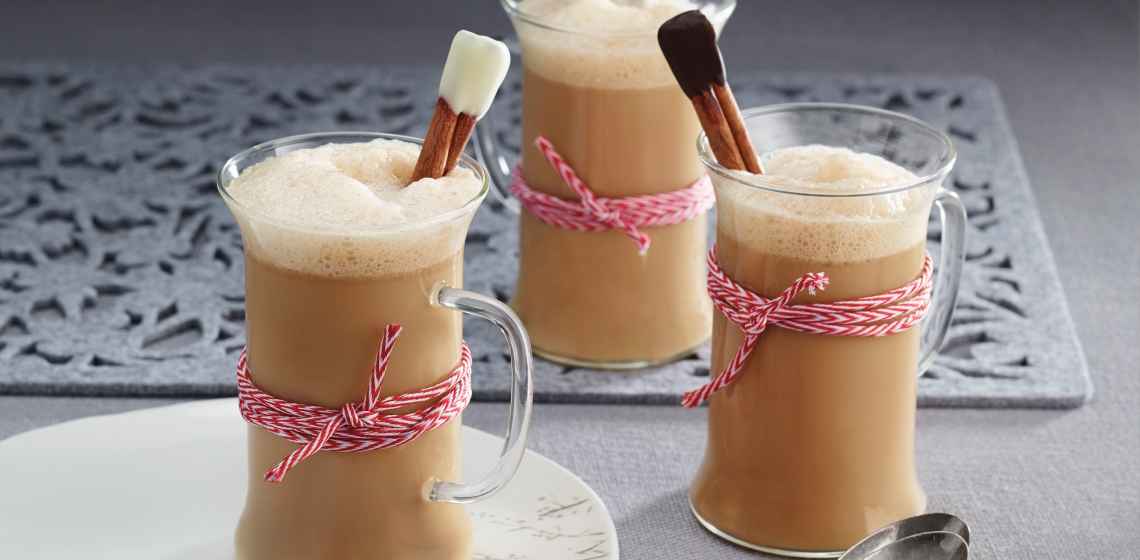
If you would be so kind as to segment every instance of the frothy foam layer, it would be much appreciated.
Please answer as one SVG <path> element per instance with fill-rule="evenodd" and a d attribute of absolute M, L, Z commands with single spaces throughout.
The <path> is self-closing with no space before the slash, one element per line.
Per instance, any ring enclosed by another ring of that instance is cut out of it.
<path fill-rule="evenodd" d="M 380 139 L 365 143 L 333 144 L 283 153 L 247 168 L 225 188 L 236 204 L 229 204 L 241 227 L 247 251 L 276 265 L 302 272 L 334 276 L 371 276 L 415 270 L 449 257 L 462 247 L 464 233 L 474 209 L 457 218 L 433 223 L 431 219 L 464 207 L 479 194 L 483 182 L 472 170 L 459 165 L 445 177 L 421 180 L 408 184 L 420 150 L 418 145 L 396 140 Z"/>
<path fill-rule="evenodd" d="M 608 0 L 521 0 L 517 8 L 525 17 L 559 29 L 570 29 L 577 33 L 567 33 L 542 29 L 520 21 L 516 26 L 524 52 L 524 63 L 527 68 L 552 80 L 588 87 L 619 88 L 642 88 L 675 85 L 675 81 L 657 44 L 656 33 L 661 23 L 681 12 L 698 8 L 697 4 L 689 0 L 643 0 L 636 2 Z M 719 31 L 727 14 L 706 13 Z"/>
<path fill-rule="evenodd" d="M 910 185 L 919 180 L 913 173 L 878 156 L 830 146 L 812 145 L 778 149 L 763 156 L 765 174 L 760 177 L 736 170 L 730 173 L 743 181 L 761 184 L 771 188 L 804 194 L 779 194 L 744 185 L 714 174 L 718 200 L 718 227 L 721 232 L 758 251 L 790 257 L 828 262 L 858 262 L 890 255 L 913 247 L 924 239 L 933 186 L 918 187 L 892 193 L 869 194 L 894 187 Z M 869 195 L 845 197 L 805 196 L 812 195 Z"/>

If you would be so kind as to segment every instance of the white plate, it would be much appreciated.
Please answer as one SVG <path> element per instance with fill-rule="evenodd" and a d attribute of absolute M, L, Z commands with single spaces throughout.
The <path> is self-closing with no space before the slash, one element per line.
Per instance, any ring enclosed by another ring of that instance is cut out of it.
<path fill-rule="evenodd" d="M 245 491 L 245 429 L 234 398 L 197 402 L 74 421 L 21 434 L 0 443 L 0 558 L 16 560 L 93 558 L 123 560 L 232 559 L 231 534 L 242 507 Z M 475 560 L 567 559 L 590 560 L 617 559 L 618 545 L 613 520 L 596 494 L 579 478 L 547 458 L 529 451 L 514 481 L 489 500 L 468 507 L 474 522 Z M 469 477 L 491 467 L 502 444 L 501 438 L 464 426 L 464 471 Z"/>

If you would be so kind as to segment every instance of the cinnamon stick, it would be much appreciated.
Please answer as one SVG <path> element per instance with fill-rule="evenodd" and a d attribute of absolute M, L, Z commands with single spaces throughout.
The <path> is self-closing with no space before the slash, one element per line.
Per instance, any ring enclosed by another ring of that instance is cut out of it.
<path fill-rule="evenodd" d="M 751 142 L 739 108 L 728 84 L 724 83 L 715 83 L 712 88 L 733 137 L 737 151 L 743 159 L 744 168 L 754 174 L 762 174 L 763 171 L 754 148 Z"/>
<path fill-rule="evenodd" d="M 711 149 L 718 162 L 723 166 L 730 169 L 745 169 L 745 165 L 739 152 L 729 125 L 715 97 L 711 91 L 705 90 L 698 95 L 690 98 L 701 125 L 705 132 Z"/>
<path fill-rule="evenodd" d="M 437 101 L 424 141 L 411 178 L 412 182 L 425 178 L 437 178 L 442 176 L 445 171 L 453 135 L 457 123 L 458 117 L 444 98 L 440 97 Z"/>
<path fill-rule="evenodd" d="M 449 149 L 447 158 L 443 172 L 444 176 L 454 169 L 468 142 L 474 129 L 477 119 L 476 117 L 465 113 L 459 113 L 457 119 Z"/>

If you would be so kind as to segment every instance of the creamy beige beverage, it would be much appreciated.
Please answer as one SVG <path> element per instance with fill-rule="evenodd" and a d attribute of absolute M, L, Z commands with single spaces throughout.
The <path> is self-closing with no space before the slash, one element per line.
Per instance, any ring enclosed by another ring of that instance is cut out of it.
<path fill-rule="evenodd" d="M 686 187 L 704 174 L 692 146 L 700 127 L 689 101 L 678 87 L 656 43 L 656 29 L 665 19 L 697 5 L 681 0 L 661 0 L 627 4 L 608 0 L 525 0 L 519 3 L 515 22 L 523 49 L 523 176 L 532 188 L 566 199 L 577 200 L 533 144 L 535 137 L 544 135 L 599 197 L 621 197 L 671 191 Z M 712 311 L 705 295 L 703 257 L 706 245 L 706 216 L 682 224 L 646 229 L 653 242 L 648 254 L 640 257 L 634 244 L 620 231 L 589 233 L 569 231 L 544 224 L 524 211 L 520 221 L 520 265 L 514 306 L 525 323 L 538 353 L 566 361 L 616 366 L 665 361 L 685 353 L 708 338 Z"/>
<path fill-rule="evenodd" d="M 784 550 L 831 551 L 846 549 L 875 528 L 922 511 L 926 500 L 915 475 L 914 448 L 916 373 L 920 328 L 878 338 L 810 335 L 769 326 L 738 379 L 710 399 L 707 454 L 689 494 L 695 511 L 706 522 L 740 541 Z M 801 196 L 768 192 L 714 175 L 718 199 L 718 263 L 733 280 L 766 297 L 775 297 L 804 273 L 824 271 L 831 279 L 826 291 L 814 296 L 801 294 L 796 303 L 833 301 L 877 294 L 902 286 L 918 276 L 923 262 L 928 214 L 934 185 L 881 195 L 845 198 Z M 833 147 L 807 146 L 780 149 L 765 156 L 765 184 L 780 190 L 819 194 L 862 194 L 916 182 L 914 174 L 881 158 Z M 738 328 L 718 313 L 714 321 L 712 371 L 717 373 L 732 359 L 743 338 Z"/>
<path fill-rule="evenodd" d="M 420 147 L 395 140 L 376 140 L 368 143 L 336 144 L 281 154 L 248 168 L 225 189 L 242 231 L 246 257 L 246 312 L 249 358 L 253 379 L 265 392 L 292 401 L 334 408 L 363 398 L 380 337 L 387 322 L 403 325 L 382 389 L 385 396 L 426 387 L 443 379 L 458 361 L 462 318 L 457 312 L 430 305 L 429 298 L 437 284 L 462 285 L 462 247 L 467 226 L 482 190 L 482 179 L 461 165 L 444 178 L 421 180 L 406 187 Z M 246 504 L 236 535 L 237 558 L 250 560 L 338 558 L 469 559 L 471 524 L 462 506 L 428 501 L 427 491 L 433 479 L 454 480 L 460 477 L 459 417 L 404 446 L 365 453 L 319 453 L 295 468 L 280 485 L 263 482 L 263 474 L 298 446 L 253 425 L 249 429 L 249 480 Z"/>

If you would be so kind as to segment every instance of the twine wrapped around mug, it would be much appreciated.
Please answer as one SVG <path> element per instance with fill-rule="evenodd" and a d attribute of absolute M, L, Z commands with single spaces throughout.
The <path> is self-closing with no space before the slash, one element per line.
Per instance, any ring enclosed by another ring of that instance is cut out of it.
<path fill-rule="evenodd" d="M 708 252 L 708 292 L 716 308 L 743 332 L 744 338 L 733 358 L 713 380 L 699 388 L 685 393 L 681 404 L 689 409 L 701 405 L 714 393 L 732 383 L 739 375 L 766 328 L 772 325 L 794 331 L 821 335 L 877 337 L 906 331 L 920 321 L 930 307 L 933 263 L 929 254 L 925 258 L 921 271 L 915 279 L 900 287 L 881 294 L 837 302 L 791 305 L 791 301 L 803 291 L 813 294 L 826 288 L 830 279 L 822 272 L 804 274 L 778 296 L 770 299 L 750 291 L 730 278 L 717 264 L 715 246 Z"/>
<path fill-rule="evenodd" d="M 298 464 L 320 451 L 361 452 L 396 447 L 413 441 L 425 433 L 445 424 L 463 411 L 471 400 L 470 380 L 472 357 L 466 342 L 461 345 L 459 362 L 443 380 L 427 388 L 382 398 L 380 391 L 395 343 L 402 329 L 399 325 L 387 325 L 376 356 L 366 395 L 361 402 L 347 403 L 336 410 L 314 405 L 293 403 L 267 394 L 254 384 L 249 368 L 246 351 L 242 351 L 236 368 L 240 411 L 246 421 L 301 446 L 266 473 L 265 480 L 269 482 L 281 482 L 289 471 Z M 396 414 L 390 411 L 435 401 L 422 409 Z"/>
<path fill-rule="evenodd" d="M 557 153 L 549 140 L 540 135 L 535 141 L 536 146 L 561 178 L 579 197 L 578 201 L 565 200 L 533 189 L 524 180 L 519 167 L 515 168 L 510 189 L 524 208 L 541 222 L 562 229 L 589 232 L 621 230 L 634 241 L 640 254 L 645 255 L 652 241 L 640 228 L 680 224 L 710 210 L 716 199 L 708 176 L 703 176 L 688 187 L 676 191 L 619 198 L 598 198 L 566 161 Z"/>

